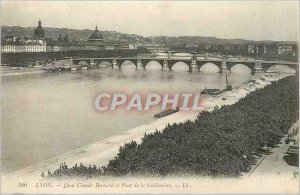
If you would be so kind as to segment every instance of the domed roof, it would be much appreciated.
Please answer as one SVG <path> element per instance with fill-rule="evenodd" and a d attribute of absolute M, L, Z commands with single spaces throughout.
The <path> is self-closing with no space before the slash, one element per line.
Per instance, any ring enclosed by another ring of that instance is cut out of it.
<path fill-rule="evenodd" d="M 38 23 L 38 27 L 35 29 L 34 33 L 34 37 L 44 38 L 45 36 L 45 32 L 41 25 L 41 21 L 39 19 Z"/>
<path fill-rule="evenodd" d="M 97 26 L 96 26 L 95 30 L 90 36 L 88 40 L 89 41 L 103 41 L 103 37 L 101 33 L 98 31 Z"/>

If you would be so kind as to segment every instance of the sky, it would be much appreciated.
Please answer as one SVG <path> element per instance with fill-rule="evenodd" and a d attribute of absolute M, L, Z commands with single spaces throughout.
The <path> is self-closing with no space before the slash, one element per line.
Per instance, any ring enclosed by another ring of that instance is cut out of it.
<path fill-rule="evenodd" d="M 297 41 L 299 29 L 299 1 L 184 1 L 98 1 L 1 1 L 1 25 L 33 27 L 37 26 L 37 21 L 41 18 L 42 26 L 51 27 L 79 29 L 93 29 L 97 23 L 99 30 L 106 30 L 132 34 L 137 34 L 145 36 L 203 36 L 223 38 L 236 38 L 258 40 Z"/>

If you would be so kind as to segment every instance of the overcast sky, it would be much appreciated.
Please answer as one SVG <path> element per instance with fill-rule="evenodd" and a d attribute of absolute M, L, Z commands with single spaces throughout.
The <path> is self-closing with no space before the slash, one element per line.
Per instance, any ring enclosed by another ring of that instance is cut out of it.
<path fill-rule="evenodd" d="M 5 1 L 1 3 L 1 25 L 36 26 L 38 19 L 41 19 L 43 26 L 80 29 L 94 29 L 95 24 L 98 24 L 98 30 L 105 30 L 117 31 L 125 33 L 138 34 L 145 36 L 156 36 L 160 35 L 173 36 L 211 36 L 221 38 L 237 38 L 259 40 L 280 40 L 293 41 L 298 40 L 299 16 L 299 1 L 243 1 L 216 1 L 212 2 L 200 1 L 181 2 L 179 1 L 169 2 L 153 1 L 140 2 L 134 1 L 125 2 L 117 1 L 113 2 L 101 1 L 66 1 L 62 2 L 54 1 L 45 1 L 41 2 L 35 1 L 17 1 L 13 2 Z"/>

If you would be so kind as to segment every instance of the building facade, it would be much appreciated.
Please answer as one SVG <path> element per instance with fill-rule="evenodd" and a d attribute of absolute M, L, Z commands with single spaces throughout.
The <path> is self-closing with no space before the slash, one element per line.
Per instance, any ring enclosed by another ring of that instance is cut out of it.
<path fill-rule="evenodd" d="M 1 43 L 1 53 L 20 53 L 24 52 L 28 53 L 39 52 L 47 52 L 47 45 L 45 39 L 45 32 L 41 25 L 41 21 L 39 19 L 38 23 L 38 27 L 34 30 L 34 38 L 24 37 L 10 36 L 2 38 Z"/>
<path fill-rule="evenodd" d="M 20 53 L 25 52 L 29 53 L 36 52 L 47 52 L 47 48 L 46 43 L 44 40 L 42 40 L 26 39 L 26 41 L 19 41 L 21 39 L 12 39 L 18 41 L 9 42 L 3 42 L 2 40 L 1 47 L 1 53 Z"/>

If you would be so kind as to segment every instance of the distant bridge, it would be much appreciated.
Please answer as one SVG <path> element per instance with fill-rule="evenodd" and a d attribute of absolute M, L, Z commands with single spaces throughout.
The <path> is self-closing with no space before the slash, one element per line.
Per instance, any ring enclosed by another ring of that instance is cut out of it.
<path fill-rule="evenodd" d="M 254 60 L 243 60 L 221 59 L 198 59 L 195 57 L 186 58 L 186 57 L 159 58 L 140 58 L 137 57 L 133 58 L 77 58 L 58 61 L 52 62 L 52 66 L 48 65 L 43 69 L 49 71 L 70 69 L 91 68 L 97 68 L 101 63 L 105 62 L 110 64 L 113 69 L 117 68 L 121 69 L 125 62 L 129 62 L 133 63 L 136 67 L 136 69 L 145 69 L 150 62 L 154 61 L 161 65 L 162 70 L 168 70 L 172 71 L 173 66 L 178 62 L 182 62 L 184 64 L 188 67 L 189 72 L 196 71 L 200 71 L 201 67 L 207 63 L 211 63 L 215 65 L 219 68 L 220 72 L 226 71 L 231 71 L 232 67 L 242 64 L 250 68 L 253 73 L 258 72 L 263 72 L 267 70 L 271 67 L 277 65 L 285 65 L 297 71 L 299 67 L 299 62 L 276 61 Z M 59 66 L 54 64 L 60 62 L 62 63 Z"/>

